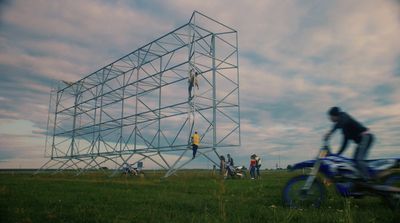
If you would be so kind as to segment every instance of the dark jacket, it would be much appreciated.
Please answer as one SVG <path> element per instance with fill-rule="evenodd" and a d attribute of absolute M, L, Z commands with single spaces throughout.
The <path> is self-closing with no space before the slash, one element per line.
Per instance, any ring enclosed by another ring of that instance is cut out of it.
<path fill-rule="evenodd" d="M 361 143 L 362 133 L 368 131 L 368 128 L 367 128 L 358 122 L 353 118 L 345 112 L 341 112 L 339 116 L 339 121 L 334 125 L 332 130 L 331 131 L 332 133 L 338 129 L 342 129 L 343 137 L 344 135 L 342 146 L 338 154 L 340 154 L 346 149 L 348 141 L 352 140 L 357 144 Z"/>

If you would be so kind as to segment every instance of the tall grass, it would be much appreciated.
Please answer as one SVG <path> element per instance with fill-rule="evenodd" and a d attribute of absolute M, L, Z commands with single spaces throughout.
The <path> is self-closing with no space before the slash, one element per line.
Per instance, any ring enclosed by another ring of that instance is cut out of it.
<path fill-rule="evenodd" d="M 296 173 L 278 172 L 264 172 L 261 180 L 238 179 L 232 180 L 224 180 L 205 171 L 187 171 L 166 179 L 161 179 L 161 173 L 147 173 L 145 177 L 133 177 L 119 176 L 111 178 L 103 173 L 90 173 L 77 177 L 69 173 L 55 175 L 45 174 L 34 176 L 27 174 L 0 174 L 0 222 L 355 222 L 398 222 L 400 214 L 392 212 L 379 198 L 367 198 L 359 200 L 341 198 L 336 195 L 332 186 L 328 188 L 327 202 L 319 209 L 290 210 L 281 205 L 281 190 L 288 179 Z"/>

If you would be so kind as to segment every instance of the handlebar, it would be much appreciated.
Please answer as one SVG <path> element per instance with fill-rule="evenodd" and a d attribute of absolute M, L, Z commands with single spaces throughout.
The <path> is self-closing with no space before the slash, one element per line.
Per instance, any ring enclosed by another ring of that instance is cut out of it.
<path fill-rule="evenodd" d="M 329 155 L 333 153 L 330 152 L 329 140 L 324 138 L 322 141 L 323 141 L 323 145 L 320 150 L 319 157 L 322 157 L 320 156 L 324 157 Z"/>

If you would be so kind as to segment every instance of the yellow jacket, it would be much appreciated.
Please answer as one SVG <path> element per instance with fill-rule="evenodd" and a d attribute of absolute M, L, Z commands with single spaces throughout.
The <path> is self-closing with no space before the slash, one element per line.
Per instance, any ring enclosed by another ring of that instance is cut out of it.
<path fill-rule="evenodd" d="M 199 134 L 193 134 L 192 139 L 192 143 L 196 145 L 199 145 L 200 141 L 200 137 Z"/>

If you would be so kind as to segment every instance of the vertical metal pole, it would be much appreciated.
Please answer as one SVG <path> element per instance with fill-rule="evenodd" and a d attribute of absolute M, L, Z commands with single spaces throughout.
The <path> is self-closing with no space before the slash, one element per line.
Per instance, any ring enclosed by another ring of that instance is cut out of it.
<path fill-rule="evenodd" d="M 121 107 L 122 105 L 121 111 L 121 115 L 120 132 L 120 141 L 119 139 L 120 147 L 120 154 L 122 150 L 123 132 L 123 126 L 124 114 L 124 110 L 125 94 L 125 86 L 126 88 L 125 81 L 126 73 L 124 73 L 123 75 L 123 79 L 122 96 L 122 100 L 121 105 L 122 103 Z"/>
<path fill-rule="evenodd" d="M 194 15 L 193 20 L 193 27 L 194 28 L 189 29 L 189 44 L 190 48 L 189 57 L 192 61 L 189 60 L 189 65 L 190 65 L 188 74 L 190 79 L 190 75 L 191 69 L 195 69 L 196 67 L 196 33 L 195 29 L 197 28 L 196 23 L 196 15 Z M 195 113 L 196 113 L 195 108 L 195 103 L 196 87 L 194 81 L 193 84 L 192 89 L 193 91 L 192 98 L 189 98 L 189 134 L 188 141 L 190 145 L 190 143 L 191 137 L 194 131 L 196 131 L 195 126 L 195 122 L 196 118 Z M 193 29 L 193 37 L 192 36 L 192 30 Z M 193 71 L 196 73 L 196 70 Z"/>
<path fill-rule="evenodd" d="M 99 121 L 98 134 L 97 138 L 98 142 L 97 155 L 101 154 L 100 153 L 100 149 L 101 131 L 102 116 L 103 110 L 103 93 L 105 81 L 104 74 L 105 76 L 104 69 L 102 72 L 101 85 L 100 92 L 100 96 L 101 94 L 100 101 Z"/>
<path fill-rule="evenodd" d="M 49 130 L 50 121 L 51 109 L 53 93 L 53 89 L 51 89 L 50 94 L 48 110 L 48 117 L 46 127 L 46 132 L 47 130 L 46 134 L 45 149 L 45 154 L 44 154 L 46 157 L 46 154 L 48 146 Z"/>
<path fill-rule="evenodd" d="M 135 130 L 134 141 L 134 151 L 136 151 L 137 147 L 137 124 L 138 106 L 138 98 L 139 80 L 139 76 L 140 72 L 139 72 L 141 68 L 140 59 L 140 50 L 138 53 L 137 59 L 138 57 L 138 63 L 136 79 L 136 87 L 135 104 L 135 125 L 134 132 Z"/>
<path fill-rule="evenodd" d="M 239 132 L 239 145 L 241 145 L 241 123 L 240 106 L 240 83 L 239 66 L 239 49 L 238 36 L 238 32 L 235 32 L 236 38 L 236 47 L 237 67 L 236 69 L 237 73 L 237 77 L 238 95 L 238 114 Z"/>
<path fill-rule="evenodd" d="M 58 107 L 60 100 L 61 100 L 59 95 L 59 91 L 57 91 L 56 100 L 55 115 L 53 129 L 53 135 L 52 144 L 51 159 L 55 158 L 54 157 L 54 150 L 56 149 L 55 144 L 55 138 L 57 122 Z"/>
<path fill-rule="evenodd" d="M 93 130 L 92 137 L 92 143 L 91 148 L 92 146 L 90 153 L 91 154 L 93 155 L 93 152 L 96 142 L 95 136 L 96 134 L 94 126 L 96 126 L 97 112 L 98 108 L 97 107 L 98 102 L 99 90 L 98 86 L 96 86 L 96 95 L 94 100 L 95 100 L 94 110 L 93 125 L 92 132 Z"/>
<path fill-rule="evenodd" d="M 196 116 L 195 117 L 196 111 L 195 101 L 196 97 L 196 89 L 195 82 L 194 80 L 192 90 L 193 88 L 193 93 L 191 103 L 191 108 L 193 119 L 192 130 L 190 133 L 190 137 L 192 135 L 192 131 L 195 131 L 197 129 L 193 126 L 195 126 Z M 192 46 L 193 52 L 193 69 L 196 68 L 196 30 L 194 29 L 197 29 L 196 20 L 196 15 L 195 15 L 193 20 L 194 22 L 193 42 L 193 48 Z M 195 79 L 197 80 L 197 76 L 194 74 L 195 75 Z M 193 71 L 196 73 L 196 70 Z"/>
<path fill-rule="evenodd" d="M 190 72 L 194 67 L 194 63 L 190 60 L 194 60 L 194 55 L 192 58 L 192 53 L 194 45 L 194 41 L 192 44 L 192 29 L 196 28 L 194 24 L 193 28 L 190 24 L 188 27 L 189 28 L 188 33 L 189 31 L 188 38 L 188 71 L 187 76 L 188 74 L 188 81 L 187 83 L 189 86 L 190 82 Z M 189 96 L 191 96 L 191 92 L 188 92 L 188 106 L 189 106 L 188 113 L 189 135 L 188 144 L 189 142 L 193 124 L 192 119 L 192 100 Z M 193 17 L 193 22 L 195 25 L 195 17 Z"/>
<path fill-rule="evenodd" d="M 215 34 L 212 34 L 211 38 L 211 42 L 212 52 L 211 50 L 212 56 L 212 75 L 213 93 L 213 123 L 213 148 L 215 151 L 217 144 L 216 146 L 217 140 L 217 126 L 216 108 L 217 104 L 216 91 L 216 76 L 215 57 Z"/>
<path fill-rule="evenodd" d="M 158 110 L 158 153 L 161 144 L 160 140 L 161 142 L 161 103 L 162 89 L 161 84 L 162 86 L 162 74 L 163 76 L 162 67 L 162 57 L 160 57 L 160 68 L 159 73 L 160 71 L 159 84 L 159 93 Z"/>
<path fill-rule="evenodd" d="M 77 85 L 76 88 L 74 103 L 74 107 L 73 122 L 72 132 L 71 147 L 71 151 L 70 156 L 72 157 L 74 155 L 75 141 L 76 123 L 78 100 L 79 93 L 78 93 L 80 89 L 79 88 L 78 84 L 75 85 Z"/>

